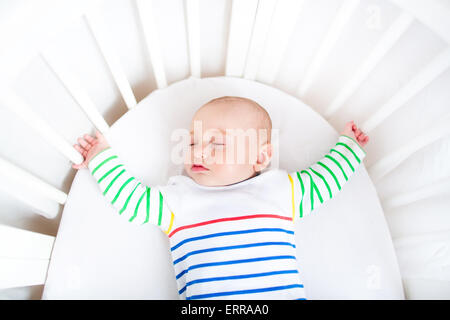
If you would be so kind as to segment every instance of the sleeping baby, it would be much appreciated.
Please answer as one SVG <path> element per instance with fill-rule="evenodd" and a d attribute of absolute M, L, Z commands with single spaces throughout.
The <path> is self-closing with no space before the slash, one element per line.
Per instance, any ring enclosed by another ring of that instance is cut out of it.
<path fill-rule="evenodd" d="M 191 123 L 190 134 L 186 136 L 183 155 L 185 174 L 170 177 L 166 186 L 149 186 L 132 175 L 102 134 L 97 131 L 95 137 L 86 134 L 73 146 L 84 156 L 84 163 L 72 167 L 76 169 L 88 168 L 103 194 L 120 215 L 132 223 L 143 225 L 147 224 L 157 226 L 168 236 L 178 290 L 181 299 L 307 299 L 307 289 L 303 284 L 297 264 L 294 231 L 294 223 L 307 216 L 327 201 L 336 196 L 357 169 L 365 156 L 363 148 L 370 139 L 352 122 L 347 123 L 336 144 L 324 157 L 304 170 L 290 172 L 280 169 L 268 167 L 273 153 L 271 141 L 272 122 L 267 111 L 255 101 L 246 98 L 226 96 L 212 100 L 200 107 L 195 113 Z"/>

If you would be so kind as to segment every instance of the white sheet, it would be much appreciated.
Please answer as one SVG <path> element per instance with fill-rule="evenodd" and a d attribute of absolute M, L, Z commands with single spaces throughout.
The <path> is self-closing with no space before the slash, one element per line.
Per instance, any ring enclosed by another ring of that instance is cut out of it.
<path fill-rule="evenodd" d="M 166 237 L 158 228 L 148 225 L 142 227 L 133 225 L 124 220 L 101 195 L 95 182 L 87 170 L 81 170 L 75 177 L 65 207 L 56 239 L 42 299 L 177 299 L 178 295 Z M 235 78 L 220 77 L 199 79 L 192 78 L 175 83 L 164 89 L 153 92 L 114 124 L 106 137 L 135 175 L 149 185 L 164 184 L 171 175 L 182 173 L 182 166 L 173 165 L 170 161 L 171 147 L 179 141 L 171 141 L 171 132 L 177 128 L 188 128 L 193 114 L 201 105 L 213 98 L 225 95 L 243 96 L 253 99 L 266 108 L 272 118 L 275 144 L 278 136 L 280 152 L 274 156 L 273 164 L 290 171 L 298 170 L 321 158 L 335 142 L 338 134 L 323 118 L 297 99 L 281 91 L 256 82 Z M 337 197 L 297 224 L 296 235 L 300 269 L 309 299 L 404 299 L 399 270 L 390 235 L 375 189 L 364 167 L 362 166 Z"/>

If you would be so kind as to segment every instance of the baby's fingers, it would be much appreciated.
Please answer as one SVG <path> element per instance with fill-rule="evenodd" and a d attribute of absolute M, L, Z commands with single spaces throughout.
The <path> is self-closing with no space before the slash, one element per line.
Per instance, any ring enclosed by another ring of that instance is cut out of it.
<path fill-rule="evenodd" d="M 75 144 L 73 145 L 76 150 L 81 154 L 82 154 L 85 159 L 87 155 L 87 151 L 83 148 L 79 146 L 81 145 Z"/>
<path fill-rule="evenodd" d="M 89 135 L 90 134 L 86 134 L 83 136 L 84 138 L 89 144 L 94 145 L 96 143 L 96 139 Z"/>
<path fill-rule="evenodd" d="M 86 150 L 88 150 L 93 146 L 83 138 L 82 139 L 81 137 L 77 139 L 78 142 L 81 146 L 82 147 Z"/>
<path fill-rule="evenodd" d="M 364 146 L 368 143 L 369 139 L 369 137 L 363 134 L 361 134 L 358 139 L 358 142 L 363 146 Z"/>

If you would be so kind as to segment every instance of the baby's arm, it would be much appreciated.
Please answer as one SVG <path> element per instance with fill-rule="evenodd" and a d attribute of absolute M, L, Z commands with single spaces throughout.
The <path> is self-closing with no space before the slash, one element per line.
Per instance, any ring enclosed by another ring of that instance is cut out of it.
<path fill-rule="evenodd" d="M 320 206 L 326 201 L 334 197 L 343 187 L 357 169 L 364 158 L 366 154 L 362 148 L 368 143 L 369 139 L 352 121 L 346 124 L 345 128 L 335 146 L 321 160 L 304 170 L 293 172 L 289 174 L 292 189 L 293 211 L 294 221 L 299 217 L 303 217 L 309 214 Z"/>
<path fill-rule="evenodd" d="M 173 222 L 173 214 L 168 207 L 162 194 L 157 186 L 151 187 L 145 185 L 134 177 L 129 172 L 121 160 L 107 142 L 103 135 L 97 131 L 96 138 L 90 136 L 86 134 L 83 138 L 78 138 L 78 144 L 73 146 L 84 156 L 84 162 L 79 165 L 72 165 L 76 169 L 88 168 L 98 185 L 103 194 L 116 210 L 130 222 L 143 224 L 150 223 L 158 226 L 166 233 L 170 232 Z"/>

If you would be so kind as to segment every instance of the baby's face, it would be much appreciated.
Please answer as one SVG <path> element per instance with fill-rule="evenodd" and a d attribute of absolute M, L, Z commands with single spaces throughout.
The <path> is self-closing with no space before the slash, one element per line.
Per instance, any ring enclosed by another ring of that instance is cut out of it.
<path fill-rule="evenodd" d="M 224 104 L 231 102 L 219 102 L 205 105 L 196 112 L 191 123 L 190 142 L 184 157 L 184 167 L 186 172 L 196 183 L 206 186 L 224 186 L 240 182 L 256 175 L 269 164 L 271 153 L 271 145 L 267 141 L 268 130 L 261 128 L 259 119 L 252 108 L 236 104 L 232 106 Z"/>

